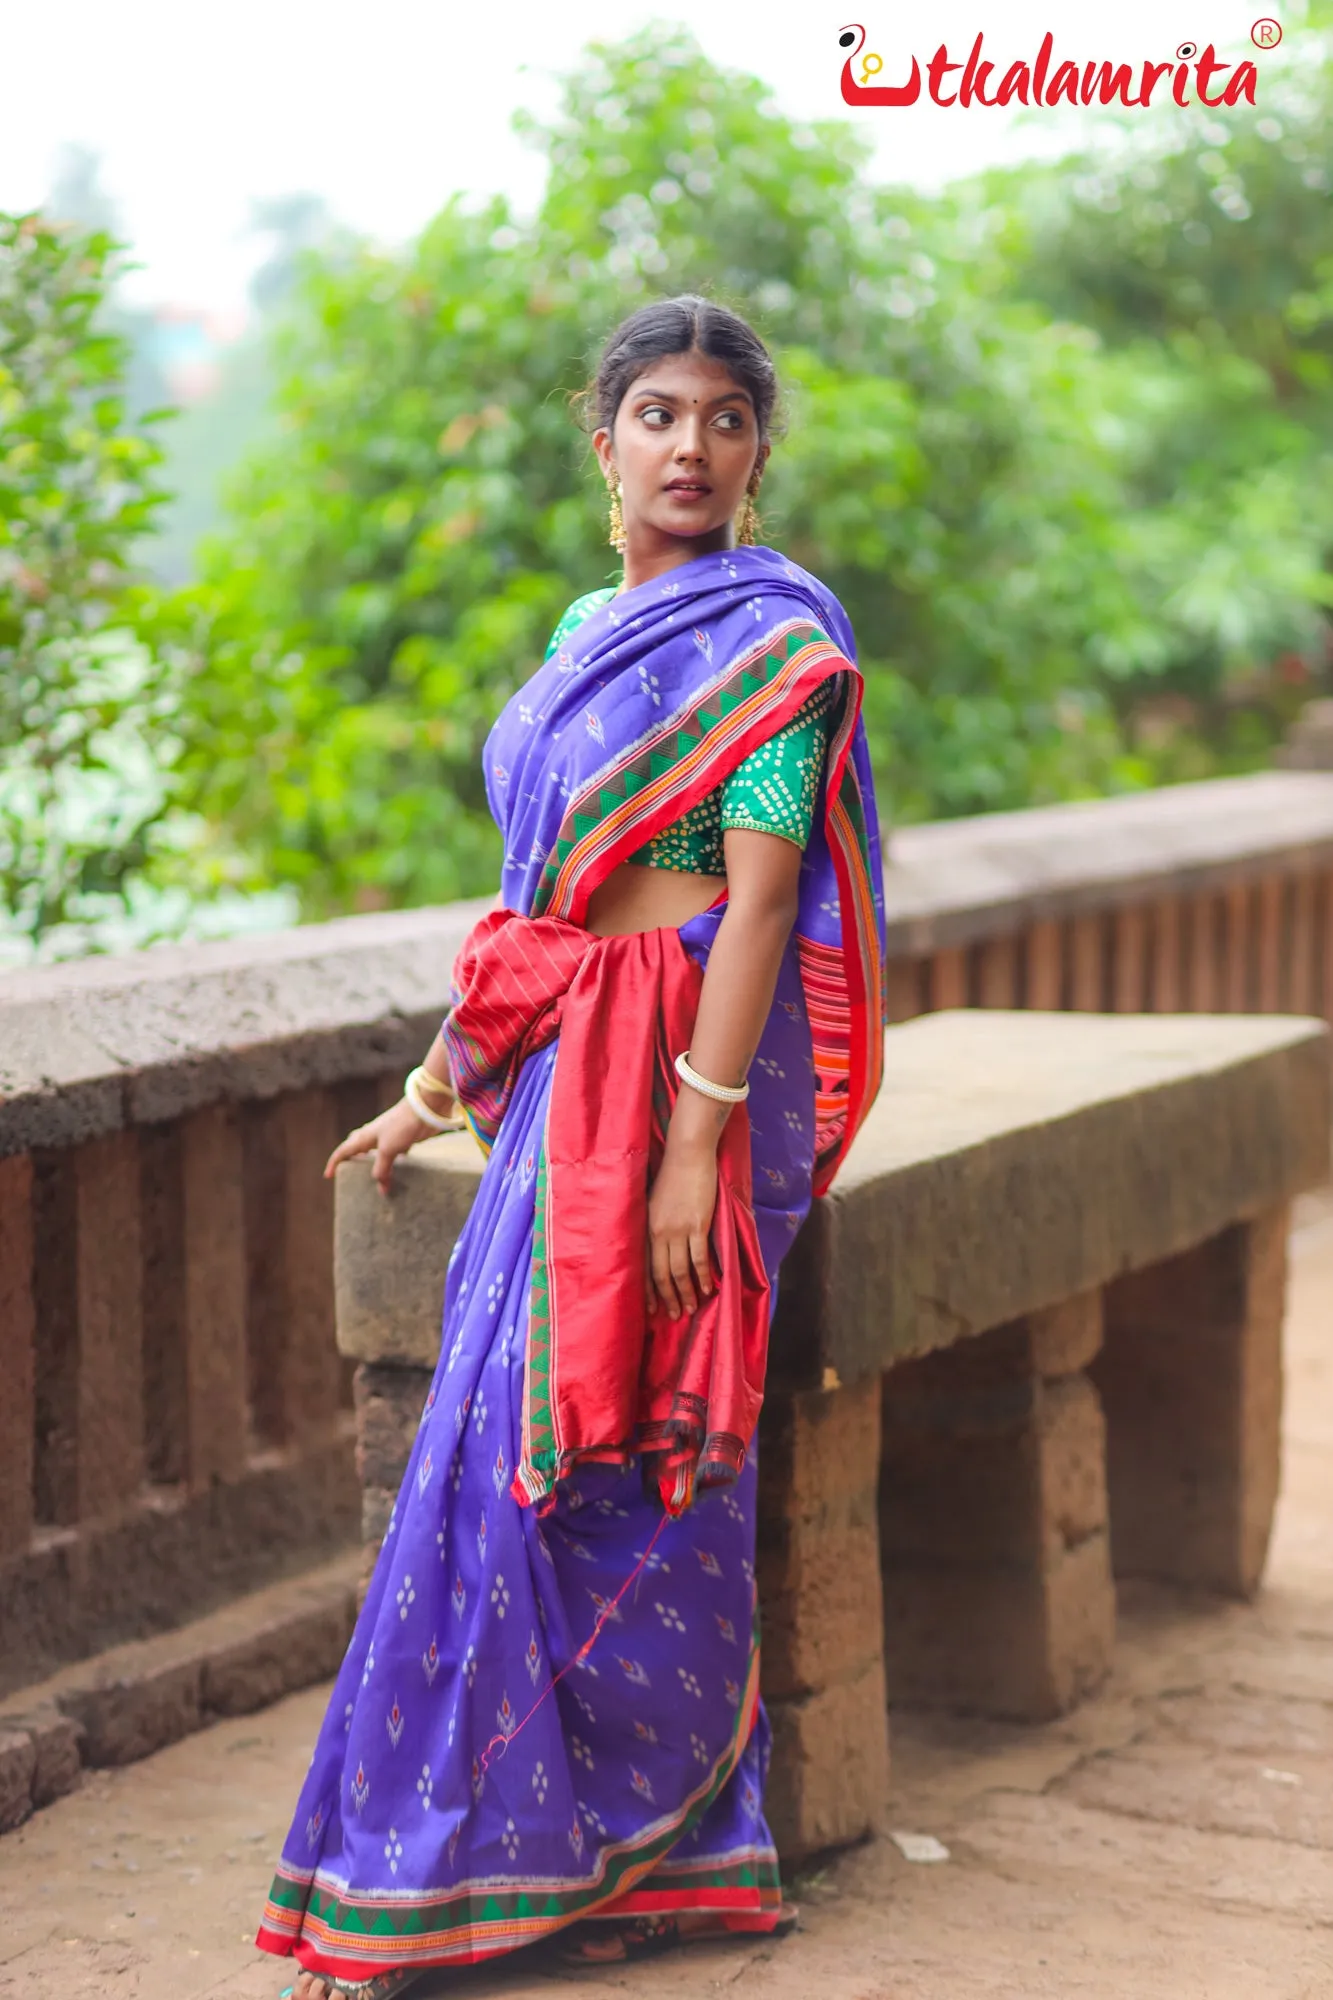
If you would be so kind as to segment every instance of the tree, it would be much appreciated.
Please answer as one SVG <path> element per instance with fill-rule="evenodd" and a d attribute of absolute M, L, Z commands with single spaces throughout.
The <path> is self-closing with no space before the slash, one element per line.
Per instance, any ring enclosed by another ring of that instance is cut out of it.
<path fill-rule="evenodd" d="M 617 571 L 604 542 L 604 495 L 565 409 L 604 332 L 645 296 L 702 288 L 746 311 L 775 346 L 790 389 L 788 430 L 762 494 L 769 535 L 829 580 L 851 612 L 867 677 L 872 747 L 893 817 L 970 812 L 1148 783 L 1155 766 L 1126 736 L 1124 692 L 1193 675 L 1214 690 L 1318 625 L 1326 513 L 1312 506 L 1305 418 L 1275 405 L 1254 357 L 1162 324 L 1122 339 L 1083 292 L 1051 291 L 1057 232 L 1048 181 L 980 177 L 934 199 L 866 182 L 863 146 L 845 124 L 807 125 L 777 115 L 756 79 L 717 69 L 684 31 L 657 29 L 587 51 L 550 126 L 528 125 L 550 166 L 540 212 L 523 224 L 501 203 L 452 202 L 408 251 L 308 259 L 279 356 L 278 431 L 232 486 L 228 524 L 204 555 L 199 586 L 163 604 L 153 634 L 170 642 L 185 674 L 186 799 L 252 854 L 257 878 L 295 884 L 309 913 L 440 898 L 492 885 L 499 854 L 478 778 L 480 744 L 500 704 L 531 669 L 564 602 Z M 1313 224 L 1298 253 L 1309 278 L 1323 253 Z"/>
<path fill-rule="evenodd" d="M 101 323 L 116 246 L 104 232 L 58 227 L 39 215 L 0 215 L 0 738 L 0 909 L 28 943 L 123 896 L 126 880 L 143 863 L 166 798 L 145 746 L 162 739 L 166 693 L 156 664 L 122 627 L 133 552 L 150 528 L 163 496 L 156 480 L 160 453 L 150 437 L 126 427 L 123 402 L 124 342 Z"/>

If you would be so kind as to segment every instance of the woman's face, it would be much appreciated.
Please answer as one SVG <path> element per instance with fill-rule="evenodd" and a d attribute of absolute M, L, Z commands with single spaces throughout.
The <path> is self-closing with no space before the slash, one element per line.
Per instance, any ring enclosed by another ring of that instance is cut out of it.
<path fill-rule="evenodd" d="M 599 429 L 592 438 L 605 474 L 620 474 L 622 514 L 631 551 L 651 552 L 675 537 L 699 544 L 699 554 L 731 545 L 733 524 L 752 474 L 763 465 L 770 447 L 760 442 L 752 397 L 723 364 L 694 351 L 667 357 L 649 363 L 625 393 L 610 431 Z"/>

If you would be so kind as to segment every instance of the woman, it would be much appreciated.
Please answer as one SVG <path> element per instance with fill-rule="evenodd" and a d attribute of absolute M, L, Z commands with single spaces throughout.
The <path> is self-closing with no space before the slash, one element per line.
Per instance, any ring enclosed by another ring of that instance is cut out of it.
<path fill-rule="evenodd" d="M 453 1011 L 401 1103 L 345 1139 L 328 1166 L 369 1150 L 384 1193 L 397 1156 L 444 1123 L 456 1096 L 490 1157 L 446 1281 L 442 1353 L 384 1545 L 321 1730 L 257 1941 L 300 1962 L 297 2000 L 398 1994 L 428 1966 L 469 1964 L 557 1934 L 564 1956 L 616 1959 L 708 1932 L 770 1932 L 784 1923 L 775 1852 L 761 1811 L 770 1737 L 758 1690 L 754 1435 L 778 1267 L 811 1202 L 828 1185 L 879 1084 L 884 925 L 877 834 L 851 631 L 839 604 L 812 576 L 753 540 L 754 500 L 767 459 L 776 381 L 766 349 L 742 319 L 700 298 L 644 306 L 611 336 L 590 393 L 624 583 L 577 599 L 560 619 L 543 664 L 505 708 L 485 747 L 487 795 L 506 839 L 501 907 L 478 926 L 455 967 Z"/>

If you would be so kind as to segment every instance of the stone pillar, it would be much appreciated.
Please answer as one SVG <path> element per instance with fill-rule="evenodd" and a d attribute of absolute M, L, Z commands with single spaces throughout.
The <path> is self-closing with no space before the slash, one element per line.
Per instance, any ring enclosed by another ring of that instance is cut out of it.
<path fill-rule="evenodd" d="M 1288 1215 L 1282 1206 L 1252 1222 L 1235 1225 L 1190 1252 L 1118 1279 L 1106 1291 L 1106 1344 L 1093 1369 L 1106 1413 L 1112 1537 L 1117 1574 L 1159 1577 L 1245 1596 L 1256 1590 L 1265 1560 L 1279 1480 L 1282 1388 L 1281 1333 L 1284 1308 Z"/>
<path fill-rule="evenodd" d="M 268 1445 L 316 1444 L 333 1427 L 342 1399 L 342 1369 L 336 1346 L 333 1291 L 333 1187 L 322 1178 L 326 1159 L 343 1134 L 333 1091 L 313 1088 L 247 1107 L 244 1130 L 245 1190 L 251 1400 L 258 1439 Z"/>
<path fill-rule="evenodd" d="M 197 1487 L 243 1475 L 248 1455 L 245 1252 L 240 1131 L 234 1107 L 216 1103 L 169 1124 L 144 1128 L 140 1141 L 143 1230 L 145 1390 L 149 1468 L 158 1481 L 186 1481 Z"/>
<path fill-rule="evenodd" d="M 0 1560 L 27 1552 L 33 1529 L 35 1350 L 36 1329 L 33 1290 L 32 1162 L 29 1155 L 0 1158 Z"/>
<path fill-rule="evenodd" d="M 44 1524 L 71 1526 L 118 1509 L 137 1495 L 144 1474 L 142 1311 L 138 1148 L 135 1133 L 121 1131 L 34 1156 L 34 1291 L 36 1310 L 36 1494 L 38 1518 Z"/>
<path fill-rule="evenodd" d="M 1114 1598 L 1108 1543 L 1103 1421 L 1097 1392 L 1084 1371 L 1101 1340 L 1101 1296 L 1094 1292 L 894 1368 L 884 1378 L 880 1535 L 883 1554 L 886 1662 L 891 1700 L 1035 1720 L 1063 1713 L 1100 1681 L 1108 1667 L 1114 1631 Z"/>
<path fill-rule="evenodd" d="M 768 1397 L 759 1428 L 757 1570 L 762 1622 L 762 1687 L 773 1730 L 773 1755 L 765 1812 L 785 1863 L 858 1838 L 869 1830 L 888 1799 L 888 1744 L 877 1523 L 877 1489 L 880 1439 L 879 1379 L 852 1387 Z"/>
<path fill-rule="evenodd" d="M 355 1368 L 354 1399 L 356 1414 L 356 1469 L 361 1488 L 363 1557 L 360 1581 L 360 1602 L 364 1597 L 408 1461 L 432 1379 L 433 1369 L 408 1365 L 364 1363 Z"/>

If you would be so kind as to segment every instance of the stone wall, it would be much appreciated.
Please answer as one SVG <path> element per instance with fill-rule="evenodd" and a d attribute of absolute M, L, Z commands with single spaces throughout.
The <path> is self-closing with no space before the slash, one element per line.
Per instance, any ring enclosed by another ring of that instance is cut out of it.
<path fill-rule="evenodd" d="M 0 1691 L 105 1644 L 166 1627 L 348 1542 L 358 1531 L 350 1378 L 333 1347 L 331 1195 L 321 1165 L 338 1136 L 391 1098 L 432 1037 L 447 998 L 449 966 L 481 904 L 351 919 L 285 933 L 11 974 L 0 980 Z M 889 1001 L 894 1020 L 946 1006 L 1333 1013 L 1333 775 L 1293 772 L 1182 787 L 1141 797 L 895 831 L 888 865 Z"/>

